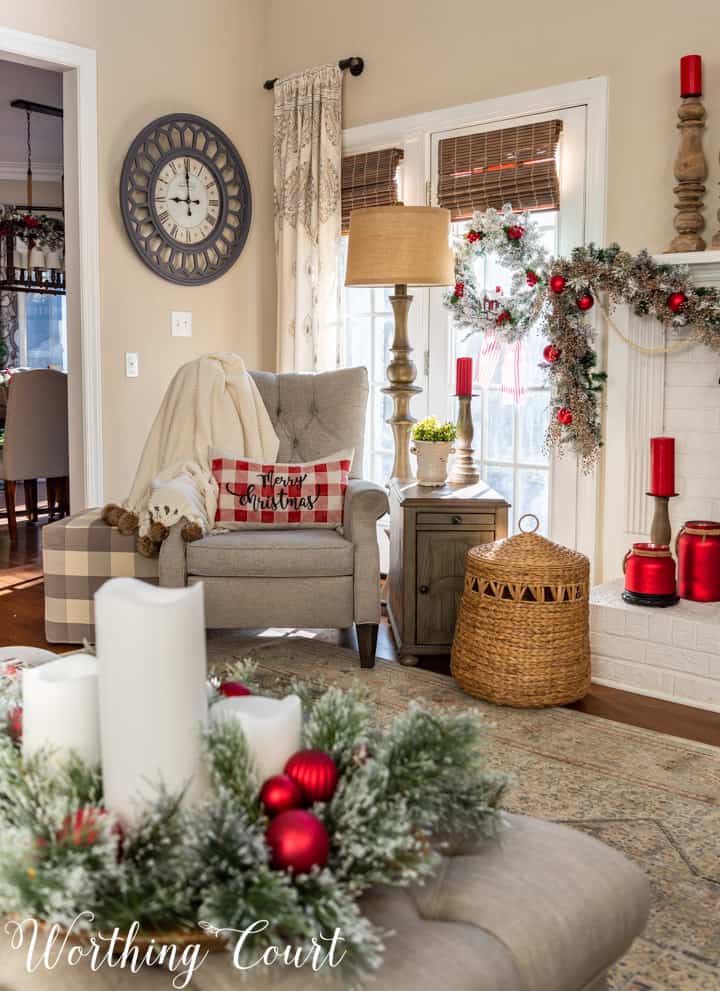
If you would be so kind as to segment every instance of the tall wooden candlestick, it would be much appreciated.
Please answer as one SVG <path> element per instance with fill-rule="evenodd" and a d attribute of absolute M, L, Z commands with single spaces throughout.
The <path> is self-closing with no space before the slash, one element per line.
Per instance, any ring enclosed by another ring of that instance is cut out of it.
<path fill-rule="evenodd" d="M 706 225 L 702 214 L 707 166 L 702 145 L 702 132 L 704 128 L 705 112 L 701 96 L 684 96 L 678 111 L 680 138 L 680 146 L 675 160 L 674 174 L 678 184 L 674 187 L 676 213 L 674 224 L 677 233 L 670 244 L 668 252 L 705 251 L 706 243 L 699 233 Z"/>
<path fill-rule="evenodd" d="M 660 496 L 647 493 L 649 495 L 653 495 L 654 501 L 654 513 L 651 525 L 650 539 L 653 544 L 670 545 L 672 536 L 670 519 L 669 514 L 669 499 L 673 496 Z"/>
<path fill-rule="evenodd" d="M 457 438 L 455 444 L 455 456 L 453 465 L 448 482 L 452 485 L 471 485 L 476 483 L 481 479 L 473 456 L 474 452 L 473 445 L 474 430 L 471 407 L 472 399 L 471 395 L 458 396 L 459 410 L 456 428 Z"/>

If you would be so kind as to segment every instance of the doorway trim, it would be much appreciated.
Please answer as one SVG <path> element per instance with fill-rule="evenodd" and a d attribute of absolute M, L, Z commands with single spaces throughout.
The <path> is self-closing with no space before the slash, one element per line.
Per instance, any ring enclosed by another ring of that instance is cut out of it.
<path fill-rule="evenodd" d="M 69 376 L 69 407 L 71 504 L 74 509 L 103 504 L 102 402 L 99 256 L 97 104 L 96 51 L 92 49 L 0 26 L 0 58 L 63 73 L 65 207 L 67 239 L 66 246 Z M 79 380 L 72 371 L 78 366 L 80 370 Z"/>

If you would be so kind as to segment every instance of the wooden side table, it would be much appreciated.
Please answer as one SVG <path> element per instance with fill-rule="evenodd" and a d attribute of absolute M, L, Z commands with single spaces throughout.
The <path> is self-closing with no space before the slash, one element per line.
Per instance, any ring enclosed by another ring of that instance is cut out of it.
<path fill-rule="evenodd" d="M 393 479 L 390 484 L 390 565 L 387 602 L 388 613 L 401 662 L 407 665 L 418 664 L 418 655 L 450 653 L 457 614 L 463 589 L 466 553 L 471 547 L 507 536 L 509 504 L 483 482 L 461 488 L 446 486 L 436 488 L 400 483 Z"/>

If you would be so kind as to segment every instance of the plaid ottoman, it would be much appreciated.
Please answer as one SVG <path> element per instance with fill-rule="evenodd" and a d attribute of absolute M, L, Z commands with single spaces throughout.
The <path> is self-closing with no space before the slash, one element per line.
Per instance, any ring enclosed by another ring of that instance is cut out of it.
<path fill-rule="evenodd" d="M 84 639 L 95 642 L 93 599 L 95 593 L 110 577 L 134 577 L 154 584 L 158 584 L 158 560 L 142 557 L 136 551 L 136 535 L 126 536 L 102 522 L 100 509 L 91 509 L 74 516 L 65 518 L 43 527 L 43 554 L 46 640 L 51 643 L 81 643 Z"/>

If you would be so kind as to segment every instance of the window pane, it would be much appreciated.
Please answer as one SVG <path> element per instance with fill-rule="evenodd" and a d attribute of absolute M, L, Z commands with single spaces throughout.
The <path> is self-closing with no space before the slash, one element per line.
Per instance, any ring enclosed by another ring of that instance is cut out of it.
<path fill-rule="evenodd" d="M 542 388 L 547 386 L 547 374 L 540 366 L 542 359 L 542 352 L 548 341 L 539 332 L 533 331 L 523 340 L 521 351 L 521 368 L 522 382 L 526 388 Z"/>
<path fill-rule="evenodd" d="M 350 366 L 363 366 L 371 370 L 372 364 L 372 321 L 370 317 L 356 317 L 347 319 L 346 323 L 347 347 L 348 362 Z"/>
<path fill-rule="evenodd" d="M 503 404 L 501 392 L 490 390 L 487 395 L 487 446 L 485 456 L 488 460 L 513 462 L 514 444 L 514 406 Z"/>
<path fill-rule="evenodd" d="M 549 461 L 547 453 L 543 450 L 548 417 L 549 394 L 543 391 L 530 393 L 526 396 L 526 402 L 518 418 L 519 435 L 518 440 L 518 463 L 545 464 Z"/>
<path fill-rule="evenodd" d="M 369 313 L 371 310 L 371 289 L 362 287 L 348 287 L 345 291 L 345 295 L 347 312 L 352 315 L 363 313 Z"/>
<path fill-rule="evenodd" d="M 391 306 L 389 298 L 394 292 L 394 287 L 383 287 L 373 289 L 374 303 L 374 308 L 375 312 L 391 312 Z"/>
<path fill-rule="evenodd" d="M 64 371 L 67 367 L 65 310 L 65 297 L 46 294 L 31 293 L 26 296 L 26 331 L 27 363 L 30 368 L 46 368 L 52 366 Z"/>
<path fill-rule="evenodd" d="M 379 316 L 374 319 L 375 348 L 374 365 L 373 373 L 375 382 L 386 384 L 386 369 L 390 359 L 389 352 L 390 345 L 392 341 L 394 324 L 392 316 Z"/>
<path fill-rule="evenodd" d="M 542 470 L 524 469 L 518 469 L 518 505 L 514 516 L 516 529 L 518 519 L 525 513 L 533 513 L 538 517 L 540 524 L 539 532 L 547 535 L 549 519 L 548 506 L 548 473 Z"/>
<path fill-rule="evenodd" d="M 392 414 L 392 399 L 376 390 L 372 396 L 372 406 L 374 418 L 374 426 L 373 445 L 377 450 L 393 450 L 393 435 L 387 420 Z"/>
<path fill-rule="evenodd" d="M 386 480 L 390 478 L 390 474 L 393 462 L 393 455 L 390 453 L 377 453 L 373 455 L 373 470 L 372 477 L 376 480 Z"/>
<path fill-rule="evenodd" d="M 513 492 L 513 469 L 509 468 L 494 466 L 487 466 L 484 476 L 484 480 L 500 495 L 512 505 L 514 497 Z M 512 510 L 509 517 L 512 519 Z"/>

